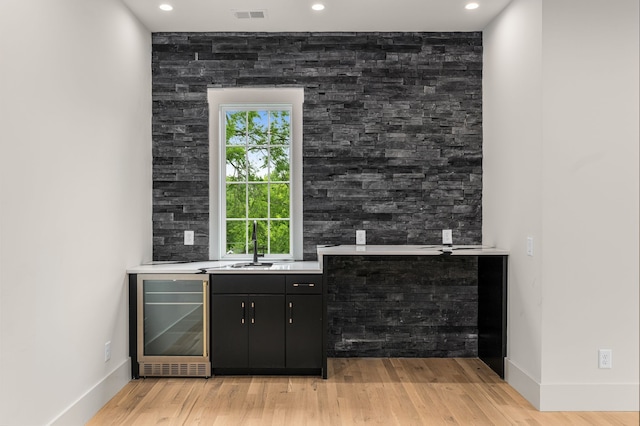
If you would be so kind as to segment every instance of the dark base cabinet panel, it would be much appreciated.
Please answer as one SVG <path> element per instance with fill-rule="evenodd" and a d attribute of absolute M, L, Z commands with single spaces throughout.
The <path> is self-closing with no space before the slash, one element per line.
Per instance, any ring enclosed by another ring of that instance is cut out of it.
<path fill-rule="evenodd" d="M 137 274 L 130 274 L 129 277 L 129 349 L 129 355 L 131 358 L 131 377 L 135 379 L 139 378 L 139 364 L 135 361 L 138 359 L 137 340 Z"/>
<path fill-rule="evenodd" d="M 213 308 L 212 365 L 216 368 L 285 368 L 285 334 L 284 295 L 216 295 L 213 299 Z"/>
<path fill-rule="evenodd" d="M 322 364 L 322 296 L 304 295 L 291 295 L 287 297 L 287 308 L 288 312 L 287 317 L 286 340 L 286 361 L 287 367 L 294 368 L 320 368 Z"/>
<path fill-rule="evenodd" d="M 507 258 L 503 256 L 484 256 L 479 258 L 478 272 L 479 280 L 479 302 L 478 321 L 479 333 L 478 356 L 484 362 L 501 377 L 504 377 L 504 361 L 507 355 Z"/>
<path fill-rule="evenodd" d="M 285 368 L 213 368 L 213 374 L 217 376 L 226 376 L 230 375 L 239 376 L 262 375 L 275 375 L 298 376 L 318 376 L 322 375 L 321 369 L 315 368 Z M 325 379 L 328 377 L 324 376 L 322 377 Z"/>
<path fill-rule="evenodd" d="M 212 298 L 212 366 L 220 368 L 249 368 L 249 363 L 248 351 L 249 346 L 247 316 L 247 295 L 220 295 Z"/>
<path fill-rule="evenodd" d="M 249 295 L 249 305 L 252 312 L 249 328 L 249 368 L 285 368 L 285 334 L 284 295 Z"/>

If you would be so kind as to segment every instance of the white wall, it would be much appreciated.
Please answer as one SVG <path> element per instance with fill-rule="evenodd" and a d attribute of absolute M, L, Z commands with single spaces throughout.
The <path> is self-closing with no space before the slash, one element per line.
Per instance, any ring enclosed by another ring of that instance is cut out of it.
<path fill-rule="evenodd" d="M 0 18 L 0 129 L 0 356 L 0 425 L 84 424 L 128 379 L 128 350 L 126 268 L 151 258 L 151 109 L 150 34 L 118 0 L 5 0 Z M 112 360 L 103 362 L 104 344 L 111 340 Z"/>
<path fill-rule="evenodd" d="M 541 410 L 639 410 L 639 311 L 638 276 L 639 242 L 639 130 L 638 0 L 618 0 L 614 6 L 598 0 L 516 0 L 485 30 L 485 150 L 484 239 L 512 250 L 510 265 L 508 381 Z M 597 367 L 598 348 L 613 349 L 613 370 L 602 370 Z M 534 257 L 524 257 L 525 237 L 533 234 L 536 244 Z M 520 151 L 513 145 L 523 140 L 532 142 Z"/>
<path fill-rule="evenodd" d="M 545 1 L 543 9 L 543 134 L 544 194 L 543 226 L 545 231 L 543 306 L 543 384 L 541 406 L 547 409 L 561 409 L 561 399 L 571 408 L 619 409 L 639 407 L 638 383 L 640 334 L 638 313 L 639 171 L 639 2 L 635 0 L 617 0 L 614 7 L 600 0 L 573 0 L 569 1 Z M 597 367 L 597 348 L 613 349 L 614 370 L 601 370 Z M 573 385 L 582 385 L 585 395 L 570 391 L 564 398 L 558 398 Z"/>
<path fill-rule="evenodd" d="M 542 281 L 541 248 L 543 243 L 542 220 L 542 115 L 541 30 L 542 6 L 539 1 L 515 1 L 484 31 L 483 98 L 483 147 L 483 243 L 509 249 L 508 328 L 508 354 L 507 375 L 514 386 L 535 405 L 538 391 L 536 387 L 528 389 L 526 385 L 531 382 L 539 383 L 541 379 L 542 311 Z M 532 237 L 534 242 L 534 257 L 526 256 L 526 237 Z"/>

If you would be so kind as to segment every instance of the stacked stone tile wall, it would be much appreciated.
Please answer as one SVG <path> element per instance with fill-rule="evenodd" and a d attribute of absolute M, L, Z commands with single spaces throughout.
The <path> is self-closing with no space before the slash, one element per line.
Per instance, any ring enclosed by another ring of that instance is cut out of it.
<path fill-rule="evenodd" d="M 477 257 L 434 256 L 330 256 L 328 260 L 328 357 L 478 357 L 478 274 Z"/>
<path fill-rule="evenodd" d="M 354 243 L 356 229 L 366 229 L 368 244 L 439 244 L 443 228 L 453 229 L 454 243 L 481 243 L 482 151 L 482 33 L 153 33 L 153 210 L 154 260 L 208 260 L 209 238 L 216 236 L 209 228 L 209 159 L 207 87 L 304 87 L 303 148 L 304 258 L 315 259 L 315 245 Z M 183 246 L 183 230 L 195 230 L 194 246 Z"/>

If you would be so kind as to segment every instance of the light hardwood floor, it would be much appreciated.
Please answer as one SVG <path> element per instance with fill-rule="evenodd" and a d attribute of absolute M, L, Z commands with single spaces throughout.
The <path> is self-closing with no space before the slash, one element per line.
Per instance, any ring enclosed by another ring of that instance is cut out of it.
<path fill-rule="evenodd" d="M 423 359 L 329 358 L 329 380 L 316 377 L 232 376 L 205 379 L 149 378 L 132 381 L 115 396 L 87 425 L 289 425 L 293 426 L 314 425 L 492 425 L 615 425 L 636 426 L 640 424 L 639 412 L 539 412 L 514 390 L 478 359 Z"/>

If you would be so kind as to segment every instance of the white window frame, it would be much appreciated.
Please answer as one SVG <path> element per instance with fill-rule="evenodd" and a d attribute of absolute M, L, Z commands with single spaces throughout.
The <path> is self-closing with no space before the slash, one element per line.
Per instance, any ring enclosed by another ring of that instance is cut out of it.
<path fill-rule="evenodd" d="M 281 254 L 265 255 L 268 260 L 303 260 L 302 175 L 302 110 L 304 99 L 304 88 L 209 88 L 207 93 L 209 108 L 209 151 L 210 155 L 209 168 L 209 229 L 209 255 L 211 260 L 245 260 L 251 258 L 252 254 L 226 254 L 222 236 L 226 235 L 225 212 L 222 212 L 226 205 L 226 168 L 224 127 L 220 124 L 224 122 L 221 107 L 233 104 L 245 106 L 253 104 L 266 105 L 286 105 L 291 107 L 291 133 L 290 152 L 291 162 L 290 177 L 291 181 L 290 196 L 290 209 L 291 255 Z"/>

